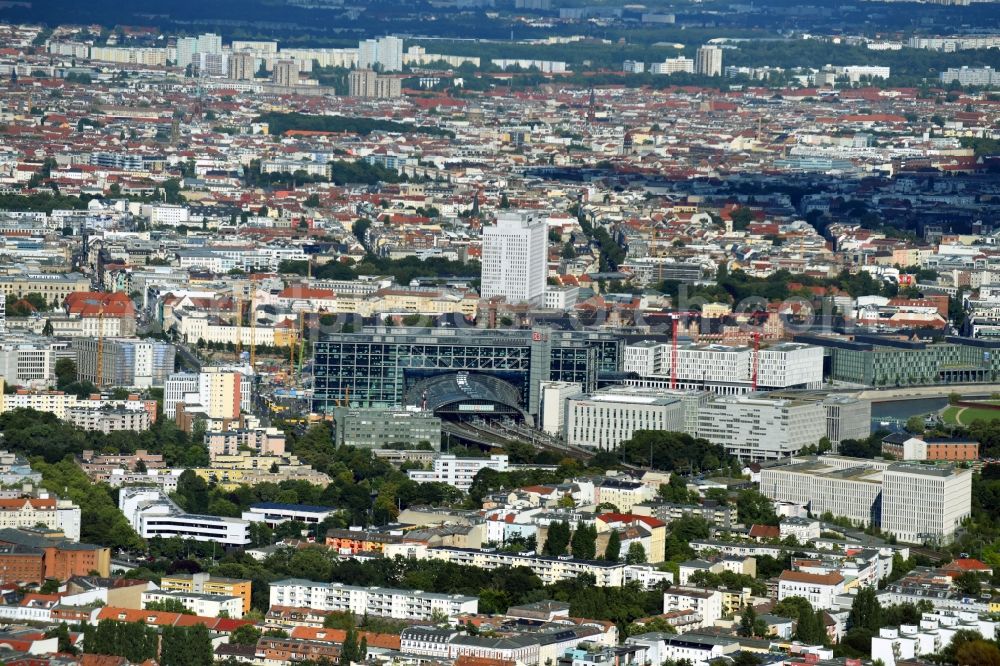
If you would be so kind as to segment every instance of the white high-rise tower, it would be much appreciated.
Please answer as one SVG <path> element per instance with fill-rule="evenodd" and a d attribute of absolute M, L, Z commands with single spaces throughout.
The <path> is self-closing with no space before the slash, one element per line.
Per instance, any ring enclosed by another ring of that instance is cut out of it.
<path fill-rule="evenodd" d="M 496 225 L 484 227 L 482 254 L 482 297 L 487 298 L 502 296 L 510 303 L 539 303 L 544 297 L 547 268 L 547 247 L 548 235 L 546 220 L 535 212 L 502 212 L 498 216 Z"/>

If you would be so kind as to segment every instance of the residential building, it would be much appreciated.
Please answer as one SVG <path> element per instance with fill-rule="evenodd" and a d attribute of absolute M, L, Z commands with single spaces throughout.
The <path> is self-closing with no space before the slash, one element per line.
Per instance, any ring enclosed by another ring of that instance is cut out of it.
<path fill-rule="evenodd" d="M 428 621 L 440 614 L 452 620 L 458 616 L 478 613 L 478 599 L 474 597 L 375 587 L 363 587 L 332 583 L 315 582 L 299 579 L 285 579 L 270 583 L 270 606 L 286 606 L 336 612 L 351 612 L 359 616 L 366 614 L 399 619 Z"/>
<path fill-rule="evenodd" d="M 836 609 L 835 598 L 845 592 L 845 577 L 839 573 L 835 572 L 819 574 L 787 570 L 782 572 L 778 578 L 778 585 L 777 600 L 781 601 L 789 597 L 801 597 L 807 599 L 814 609 L 829 610 Z"/>
<path fill-rule="evenodd" d="M 70 500 L 52 497 L 46 492 L 42 491 L 35 497 L 23 497 L 7 499 L 0 499 L 0 529 L 29 529 L 43 525 L 52 530 L 62 532 L 66 539 L 73 542 L 78 542 L 80 538 L 81 520 L 81 509 Z"/>
<path fill-rule="evenodd" d="M 701 618 L 701 627 L 709 627 L 714 625 L 715 621 L 722 618 L 723 610 L 723 596 L 721 591 L 689 587 L 672 587 L 664 593 L 664 614 L 680 610 L 694 610 Z"/>
<path fill-rule="evenodd" d="M 268 456 L 280 456 L 285 454 L 285 435 L 281 430 L 271 427 L 265 428 L 259 427 L 242 429 L 213 431 L 205 433 L 204 440 L 211 458 L 222 456 L 238 455 L 240 451 L 249 451 L 259 455 Z"/>
<path fill-rule="evenodd" d="M 253 81 L 257 72 L 257 59 L 253 53 L 249 51 L 240 51 L 229 54 L 228 69 L 228 78 L 235 80 Z"/>
<path fill-rule="evenodd" d="M 195 615 L 203 617 L 225 617 L 237 619 L 242 618 L 244 611 L 243 601 L 241 597 L 172 590 L 161 590 L 146 591 L 142 595 L 142 608 L 146 608 L 151 604 L 161 604 L 165 602 L 176 602 L 181 604 Z"/>
<path fill-rule="evenodd" d="M 723 69 L 723 53 L 721 48 L 716 46 L 702 46 L 696 51 L 695 68 L 695 72 L 700 75 L 715 77 L 722 75 Z"/>
<path fill-rule="evenodd" d="M 250 610 L 252 584 L 250 580 L 213 576 L 207 573 L 202 572 L 193 574 L 172 574 L 161 577 L 160 586 L 161 590 L 185 593 L 237 598 L 241 600 L 239 616 L 232 615 L 229 617 L 240 617 Z M 196 612 L 198 616 L 206 613 Z"/>
<path fill-rule="evenodd" d="M 299 82 L 299 73 L 297 63 L 293 60 L 280 60 L 274 62 L 272 79 L 275 85 L 285 87 L 297 86 Z"/>
<path fill-rule="evenodd" d="M 495 454 L 487 458 L 460 458 L 452 454 L 439 454 L 435 459 L 431 470 L 407 470 L 410 479 L 418 483 L 434 482 L 447 484 L 465 492 L 469 490 L 476 475 L 483 469 L 490 469 L 500 472 L 508 471 L 508 455 Z"/>

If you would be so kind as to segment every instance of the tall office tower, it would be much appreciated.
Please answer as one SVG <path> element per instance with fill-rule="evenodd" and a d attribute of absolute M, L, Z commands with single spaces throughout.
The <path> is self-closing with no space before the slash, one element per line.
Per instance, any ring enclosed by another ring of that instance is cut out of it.
<path fill-rule="evenodd" d="M 387 36 L 377 40 L 377 57 L 378 61 L 381 65 L 381 70 L 385 72 L 398 71 L 402 71 L 403 40 L 394 36 Z"/>
<path fill-rule="evenodd" d="M 194 54 L 198 51 L 198 39 L 191 37 L 183 37 L 177 39 L 176 49 L 177 53 L 176 62 L 177 66 L 182 67 L 186 67 L 192 64 L 194 58 Z"/>
<path fill-rule="evenodd" d="M 235 80 L 253 80 L 257 71 L 256 62 L 256 57 L 249 51 L 233 52 L 229 55 L 228 72 L 228 78 Z"/>
<path fill-rule="evenodd" d="M 723 71 L 722 61 L 723 57 L 721 48 L 714 46 L 703 46 L 696 51 L 696 65 L 695 69 L 696 73 L 707 76 L 721 76 Z"/>
<path fill-rule="evenodd" d="M 222 53 L 222 45 L 221 36 L 213 33 L 205 33 L 197 37 L 197 52 L 202 53 Z"/>
<path fill-rule="evenodd" d="M 350 72 L 348 76 L 348 95 L 352 97 L 374 97 L 377 79 L 377 75 L 372 69 L 359 69 Z"/>
<path fill-rule="evenodd" d="M 298 67 L 294 60 L 281 60 L 275 62 L 273 66 L 273 82 L 279 86 L 293 86 L 298 85 Z"/>
<path fill-rule="evenodd" d="M 378 62 L 378 41 L 373 39 L 368 39 L 359 42 L 358 49 L 358 54 L 357 69 L 373 69 Z"/>
<path fill-rule="evenodd" d="M 483 228 L 482 265 L 482 294 L 484 298 L 505 297 L 509 303 L 540 302 L 544 297 L 547 268 L 547 225 L 545 219 L 532 212 L 503 212 L 498 215 L 497 224 Z"/>

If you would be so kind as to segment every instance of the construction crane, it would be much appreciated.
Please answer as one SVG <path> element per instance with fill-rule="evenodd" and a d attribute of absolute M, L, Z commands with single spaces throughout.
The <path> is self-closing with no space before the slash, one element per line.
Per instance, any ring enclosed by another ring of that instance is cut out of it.
<path fill-rule="evenodd" d="M 751 385 L 752 391 L 756 391 L 758 387 L 759 371 L 759 357 L 761 333 L 755 331 L 749 335 L 753 342 L 753 348 L 751 360 Z"/>
<path fill-rule="evenodd" d="M 103 301 L 98 313 L 97 357 L 96 368 L 96 384 L 99 391 L 103 383 L 103 363 L 104 341 L 104 307 Z"/>
<path fill-rule="evenodd" d="M 250 338 L 250 363 L 251 369 L 255 369 L 256 353 L 256 335 L 257 321 L 255 313 L 255 303 L 256 293 L 254 289 L 252 293 L 250 303 L 250 309 L 248 315 L 251 329 Z"/>
<path fill-rule="evenodd" d="M 671 373 L 670 380 L 670 389 L 677 389 L 677 375 L 678 353 L 678 329 L 679 315 L 673 315 L 672 320 Z"/>
<path fill-rule="evenodd" d="M 237 359 L 242 352 L 242 328 L 243 316 L 242 309 L 242 299 L 238 297 L 234 297 L 234 308 L 236 315 L 236 346 L 235 344 Z"/>

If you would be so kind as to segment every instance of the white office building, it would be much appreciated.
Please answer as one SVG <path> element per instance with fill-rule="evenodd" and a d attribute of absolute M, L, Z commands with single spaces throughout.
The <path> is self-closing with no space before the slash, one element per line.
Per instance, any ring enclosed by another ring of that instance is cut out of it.
<path fill-rule="evenodd" d="M 769 498 L 808 506 L 813 515 L 819 516 L 828 511 L 838 517 L 845 517 L 857 522 L 880 525 L 883 532 L 894 534 L 899 540 L 912 543 L 949 543 L 961 521 L 971 514 L 971 470 L 949 465 L 936 466 L 835 456 L 821 456 L 793 459 L 790 464 L 767 467 L 761 470 L 760 491 Z"/>
<path fill-rule="evenodd" d="M 804 447 L 817 444 L 826 434 L 826 412 L 822 404 L 781 398 L 775 399 L 756 394 L 748 396 L 716 396 L 706 402 L 699 413 L 698 436 L 725 448 L 727 452 L 746 461 L 761 461 L 781 458 L 796 454 Z"/>
<path fill-rule="evenodd" d="M 282 523 L 289 521 L 295 521 L 310 525 L 319 524 L 336 513 L 336 509 L 329 507 L 325 507 L 274 502 L 265 502 L 252 505 L 242 513 L 242 519 L 249 522 L 262 522 L 273 528 Z"/>
<path fill-rule="evenodd" d="M 315 582 L 301 579 L 285 579 L 270 583 L 270 605 L 313 609 L 318 611 L 349 612 L 357 616 L 370 615 L 399 619 L 425 621 L 430 620 L 437 614 L 442 614 L 451 620 L 461 615 L 469 614 L 474 615 L 478 613 L 478 598 L 468 596 L 430 593 L 421 591 L 386 588 L 353 586 L 336 583 Z"/>
<path fill-rule="evenodd" d="M 432 470 L 407 470 L 410 479 L 418 483 L 438 482 L 450 485 L 464 492 L 469 490 L 476 475 L 483 469 L 491 469 L 501 472 L 508 471 L 508 455 L 492 455 L 488 458 L 459 458 L 451 454 L 440 454 L 434 459 Z"/>
<path fill-rule="evenodd" d="M 646 430 L 683 432 L 685 425 L 685 405 L 679 397 L 673 396 L 636 393 L 608 393 L 602 392 L 568 399 L 565 430 L 567 444 L 590 447 L 605 450 L 614 450 L 623 442 L 630 439 L 637 430 Z"/>
<path fill-rule="evenodd" d="M 500 212 L 496 224 L 484 227 L 482 253 L 482 298 L 505 297 L 509 303 L 532 303 L 539 304 L 543 301 L 546 283 L 548 230 L 545 216 L 531 212 Z"/>
<path fill-rule="evenodd" d="M 676 389 L 703 389 L 722 394 L 741 394 L 753 391 L 754 357 L 755 353 L 752 347 L 702 343 L 678 344 L 677 354 Z M 823 349 L 818 346 L 795 343 L 779 343 L 759 349 L 757 356 L 757 387 L 762 390 L 801 388 L 816 389 L 823 385 Z M 643 340 L 625 346 L 623 357 L 623 370 L 644 378 L 665 381 L 671 379 L 672 347 L 670 342 Z"/>
<path fill-rule="evenodd" d="M 582 394 L 582 384 L 573 382 L 545 381 L 540 384 L 539 390 L 540 394 L 539 417 L 541 430 L 553 435 L 560 435 L 564 433 L 566 405 L 569 398 Z"/>
<path fill-rule="evenodd" d="M 947 543 L 952 541 L 956 530 L 964 519 L 971 514 L 971 494 L 972 470 L 950 466 L 934 466 L 904 463 L 892 464 L 883 474 L 882 517 L 882 531 L 894 534 L 899 540 L 914 543 Z"/>
<path fill-rule="evenodd" d="M 137 486 L 122 488 L 119 495 L 119 508 L 124 514 L 133 528 L 141 537 L 146 539 L 158 536 L 165 538 L 176 537 L 198 541 L 218 543 L 222 546 L 247 546 L 250 542 L 248 521 L 234 518 L 193 514 L 186 513 L 178 506 L 159 488 Z"/>

